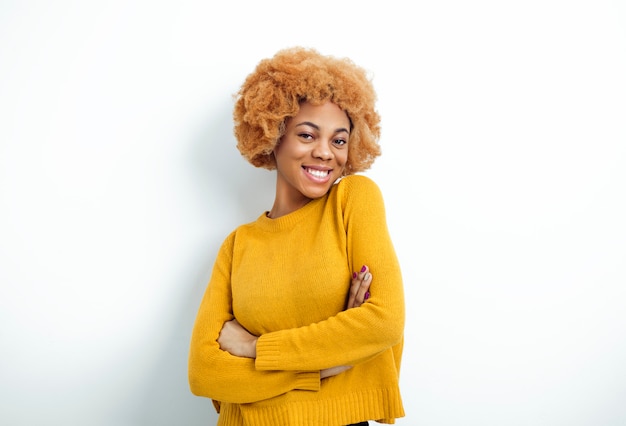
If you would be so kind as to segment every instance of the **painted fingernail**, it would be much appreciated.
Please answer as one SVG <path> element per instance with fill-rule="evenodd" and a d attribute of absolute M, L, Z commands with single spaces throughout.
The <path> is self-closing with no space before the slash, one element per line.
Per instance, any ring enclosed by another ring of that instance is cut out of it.
<path fill-rule="evenodd" d="M 354 280 L 355 279 L 357 278 L 357 273 L 355 272 L 354 271 L 352 276 Z"/>
<path fill-rule="evenodd" d="M 370 296 L 370 292 L 368 291 L 367 291 L 364 296 L 364 300 L 368 300 Z"/>
<path fill-rule="evenodd" d="M 369 281 L 371 279 L 371 275 L 368 271 L 368 273 L 366 273 L 364 277 L 364 281 Z"/>
<path fill-rule="evenodd" d="M 365 272 L 367 268 L 366 267 L 364 264 L 361 269 L 361 272 Z"/>

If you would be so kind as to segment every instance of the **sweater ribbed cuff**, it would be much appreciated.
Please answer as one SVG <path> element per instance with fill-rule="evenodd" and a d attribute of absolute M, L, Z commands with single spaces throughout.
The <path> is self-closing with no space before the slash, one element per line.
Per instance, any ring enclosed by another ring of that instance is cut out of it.
<path fill-rule="evenodd" d="M 263 335 L 257 340 L 255 366 L 257 370 L 284 370 L 284 366 L 280 365 L 281 359 L 279 345 L 279 341 L 270 335 Z M 296 383 L 294 389 L 314 391 L 319 391 L 321 384 L 320 371 L 295 371 L 296 377 Z"/>
<path fill-rule="evenodd" d="M 280 361 L 280 345 L 278 339 L 270 334 L 266 334 L 261 336 L 257 341 L 256 348 L 256 357 L 255 366 L 257 370 L 281 370 Z"/>
<path fill-rule="evenodd" d="M 302 371 L 300 372 L 296 372 L 297 379 L 296 380 L 295 389 L 309 391 L 319 391 L 321 386 L 321 380 L 319 371 Z"/>

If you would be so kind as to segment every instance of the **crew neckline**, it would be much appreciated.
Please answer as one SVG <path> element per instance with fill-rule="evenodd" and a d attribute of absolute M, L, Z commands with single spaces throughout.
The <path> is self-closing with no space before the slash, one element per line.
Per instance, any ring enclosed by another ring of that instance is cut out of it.
<path fill-rule="evenodd" d="M 284 229 L 289 229 L 310 215 L 310 214 L 317 206 L 328 198 L 328 193 L 320 198 L 313 199 L 303 206 L 292 212 L 277 218 L 272 218 L 268 217 L 269 211 L 266 211 L 260 215 L 256 222 L 263 229 L 269 231 L 276 231 Z"/>

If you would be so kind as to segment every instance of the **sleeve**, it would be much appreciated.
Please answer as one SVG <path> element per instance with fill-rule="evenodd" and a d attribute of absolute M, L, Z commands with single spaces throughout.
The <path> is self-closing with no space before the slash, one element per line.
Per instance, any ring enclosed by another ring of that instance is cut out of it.
<path fill-rule="evenodd" d="M 377 185 L 369 178 L 362 176 L 346 177 L 338 195 L 343 211 L 343 225 L 345 229 L 348 258 L 351 270 L 356 271 L 367 264 L 374 277 L 370 287 L 371 297 L 360 307 L 347 310 L 323 321 L 303 327 L 277 331 L 260 336 L 257 343 L 256 369 L 265 371 L 282 370 L 317 370 L 342 365 L 354 365 L 369 359 L 401 342 L 403 338 L 405 313 L 403 285 L 399 263 L 388 231 L 382 195 Z"/>
<path fill-rule="evenodd" d="M 248 403 L 270 398 L 295 389 L 317 391 L 320 387 L 320 371 L 260 371 L 255 368 L 254 360 L 233 356 L 219 348 L 217 341 L 223 324 L 233 318 L 230 279 L 232 256 L 235 233 L 232 233 L 224 242 L 218 254 L 207 289 L 202 299 L 192 332 L 188 365 L 188 372 L 190 388 L 193 394 L 208 397 L 216 401 L 236 403 Z"/>

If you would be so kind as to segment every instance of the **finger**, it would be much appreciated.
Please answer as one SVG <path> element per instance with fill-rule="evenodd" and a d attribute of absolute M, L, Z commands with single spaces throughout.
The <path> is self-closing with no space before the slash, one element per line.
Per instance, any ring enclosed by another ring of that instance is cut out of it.
<path fill-rule="evenodd" d="M 353 272 L 353 278 L 351 284 L 349 299 L 347 309 L 360 306 L 369 298 L 369 288 L 372 280 L 372 276 L 367 266 L 363 266 L 358 274 Z"/>
<path fill-rule="evenodd" d="M 369 289 L 369 286 L 371 282 L 372 278 L 368 265 L 363 265 L 358 275 L 360 279 L 360 285 L 357 290 L 355 298 L 359 305 L 363 303 L 366 299 L 365 300 L 365 295 Z"/>
<path fill-rule="evenodd" d="M 363 278 L 360 283 L 357 293 L 355 297 L 356 304 L 359 306 L 365 302 L 370 296 L 369 291 L 370 286 L 373 279 L 372 275 L 369 271 L 364 274 Z"/>
<path fill-rule="evenodd" d="M 349 294 L 347 306 L 348 309 L 354 307 L 355 299 L 361 284 L 361 280 L 356 272 L 354 272 L 352 278 L 350 288 L 349 290 Z"/>
<path fill-rule="evenodd" d="M 357 275 L 359 279 L 361 279 L 362 280 L 367 272 L 369 272 L 369 269 L 367 265 L 363 265 Z"/>

